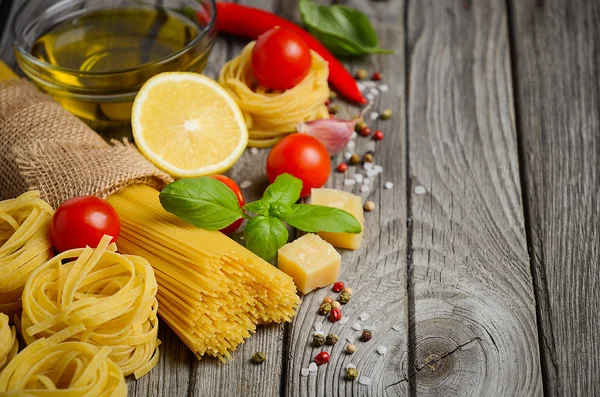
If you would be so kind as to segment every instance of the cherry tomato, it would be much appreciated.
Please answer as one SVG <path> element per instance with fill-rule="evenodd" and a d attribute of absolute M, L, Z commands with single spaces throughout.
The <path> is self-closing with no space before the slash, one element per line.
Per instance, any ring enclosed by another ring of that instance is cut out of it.
<path fill-rule="evenodd" d="M 113 237 L 111 242 L 115 242 L 120 233 L 121 226 L 119 217 L 116 211 L 106 200 L 93 196 L 78 196 L 65 201 L 58 208 L 52 218 L 50 226 L 50 235 L 51 241 L 56 250 L 60 252 L 76 248 L 83 248 L 87 246 L 96 248 L 102 237 L 106 234 Z"/>
<path fill-rule="evenodd" d="M 301 197 L 308 197 L 311 193 L 311 189 L 321 187 L 326 183 L 330 173 L 331 167 L 331 161 L 327 150 L 323 144 L 315 138 L 305 134 L 296 133 L 288 136 L 277 143 L 270 152 L 267 159 L 266 168 L 268 180 L 272 183 L 278 175 L 288 173 L 302 180 L 303 186 Z"/>
<path fill-rule="evenodd" d="M 252 53 L 251 62 L 254 74 L 260 84 L 266 87 L 277 90 L 284 90 L 292 88 L 305 78 L 310 71 L 312 60 L 312 56 L 308 44 L 296 33 L 290 30 L 283 28 L 276 27 L 259 36 L 253 49 Z"/>
<path fill-rule="evenodd" d="M 226 176 L 222 175 L 212 175 L 210 177 L 218 180 L 226 185 L 233 191 L 237 198 L 241 208 L 245 204 L 245 200 L 240 188 L 232 179 Z M 243 222 L 242 217 L 230 225 L 220 230 L 223 233 L 227 235 L 231 234 L 237 230 Z"/>

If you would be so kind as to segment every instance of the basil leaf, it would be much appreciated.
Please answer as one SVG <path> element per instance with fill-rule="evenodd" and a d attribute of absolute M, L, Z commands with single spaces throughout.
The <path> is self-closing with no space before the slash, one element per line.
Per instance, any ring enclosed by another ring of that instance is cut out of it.
<path fill-rule="evenodd" d="M 287 173 L 285 173 L 278 176 L 272 184 L 268 186 L 263 195 L 263 200 L 270 202 L 276 202 L 290 206 L 292 206 L 299 199 L 302 188 L 302 181 L 299 179 Z"/>
<path fill-rule="evenodd" d="M 292 207 L 294 213 L 282 219 L 292 226 L 306 232 L 319 232 L 321 231 L 328 232 L 361 233 L 362 227 L 355 217 L 346 211 L 336 208 L 318 205 L 302 204 L 297 204 Z"/>
<path fill-rule="evenodd" d="M 244 235 L 246 243 L 246 248 L 267 261 L 274 259 L 279 248 L 286 244 L 288 239 L 288 232 L 285 226 L 279 219 L 272 217 L 256 216 L 247 223 L 244 229 Z"/>
<path fill-rule="evenodd" d="M 236 220 L 242 218 L 244 214 L 234 193 L 224 184 L 216 179 L 203 177 L 204 178 L 184 179 L 178 180 L 168 185 L 160 192 L 159 199 L 164 209 L 197 227 L 209 230 L 218 230 L 228 226 Z"/>
<path fill-rule="evenodd" d="M 256 201 L 245 204 L 243 207 L 244 210 L 254 213 L 254 214 L 267 216 L 269 215 L 270 207 L 269 203 L 261 199 Z"/>
<path fill-rule="evenodd" d="M 310 0 L 299 0 L 299 10 L 304 24 L 311 34 L 321 41 L 331 52 L 339 56 L 364 55 L 374 53 L 394 53 L 390 50 L 379 48 L 379 42 L 376 33 L 367 16 L 361 12 L 353 8 L 341 5 L 323 6 L 316 4 Z"/>
<path fill-rule="evenodd" d="M 269 215 L 276 218 L 281 219 L 292 214 L 293 212 L 292 208 L 289 206 L 285 204 L 277 203 L 272 203 L 270 206 L 269 211 Z"/>

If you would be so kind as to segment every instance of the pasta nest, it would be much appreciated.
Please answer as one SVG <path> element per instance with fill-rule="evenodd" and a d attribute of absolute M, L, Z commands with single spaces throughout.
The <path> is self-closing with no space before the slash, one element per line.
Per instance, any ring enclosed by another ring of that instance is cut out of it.
<path fill-rule="evenodd" d="M 49 236 L 49 224 L 54 211 L 49 204 L 40 199 L 40 191 L 29 191 L 14 199 L 0 201 L 0 275 L 0 312 L 7 314 L 10 318 L 21 311 L 21 295 L 27 279 L 32 271 L 52 257 L 53 251 Z"/>
<path fill-rule="evenodd" d="M 0 341 L 3 341 L 0 344 L 0 372 L 4 366 L 5 367 L 16 355 L 18 350 L 18 341 L 16 337 L 16 330 L 14 326 L 12 327 L 9 326 L 9 318 L 5 313 L 0 313 Z"/>
<path fill-rule="evenodd" d="M 33 342 L 17 355 L 5 368 L 0 374 L 0 394 L 8 391 L 9 395 L 30 396 L 66 396 L 94 397 L 98 396 L 107 397 L 127 397 L 127 387 L 123 373 L 117 364 L 108 358 L 112 349 L 106 346 L 99 348 L 89 343 L 76 341 L 62 342 L 67 338 L 84 329 L 83 324 L 65 329 L 49 338 L 42 338 Z"/>
<path fill-rule="evenodd" d="M 144 375 L 157 363 L 159 355 L 158 346 L 161 342 L 157 339 L 158 323 L 157 315 L 158 303 L 156 298 L 157 284 L 153 270 L 148 261 L 138 256 L 117 254 L 115 244 L 110 244 L 111 236 L 104 236 L 97 248 L 75 249 L 63 252 L 41 266 L 33 272 L 25 285 L 22 298 L 23 306 L 21 328 L 25 342 L 30 345 L 35 339 L 52 336 L 72 326 L 83 326 L 81 332 L 71 336 L 69 340 L 77 340 L 99 346 L 111 346 L 109 358 L 117 364 L 126 376 L 133 373 L 138 378 Z"/>
<path fill-rule="evenodd" d="M 255 41 L 248 44 L 239 55 L 228 62 L 223 66 L 218 81 L 233 97 L 244 114 L 249 133 L 249 146 L 263 147 L 271 146 L 288 134 L 295 132 L 298 124 L 302 122 L 329 117 L 328 110 L 324 103 L 329 98 L 328 75 L 328 63 L 319 55 L 311 50 L 312 60 L 311 69 L 309 73 L 302 81 L 292 88 L 284 91 L 278 91 L 270 90 L 258 83 L 252 71 L 251 56 Z"/>

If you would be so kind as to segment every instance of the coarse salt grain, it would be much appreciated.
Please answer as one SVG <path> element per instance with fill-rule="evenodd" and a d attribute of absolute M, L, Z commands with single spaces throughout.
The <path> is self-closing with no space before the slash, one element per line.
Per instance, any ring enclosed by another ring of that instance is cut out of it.
<path fill-rule="evenodd" d="M 366 162 L 363 164 L 363 168 L 366 170 L 374 169 L 373 168 L 374 164 L 370 162 Z"/>
<path fill-rule="evenodd" d="M 359 379 L 359 383 L 362 385 L 370 385 L 371 383 L 371 379 L 365 376 L 361 376 Z"/>
<path fill-rule="evenodd" d="M 360 190 L 362 193 L 366 193 L 370 191 L 370 187 L 367 185 L 362 185 Z"/>
<path fill-rule="evenodd" d="M 377 175 L 379 173 L 373 169 L 368 169 L 366 175 L 367 173 L 367 177 L 373 177 Z"/>
<path fill-rule="evenodd" d="M 349 317 L 345 316 L 341 318 L 338 323 L 341 325 L 343 325 L 347 323 L 349 321 Z"/>
<path fill-rule="evenodd" d="M 416 186 L 414 190 L 415 194 L 420 195 L 422 195 L 426 193 L 426 189 L 422 186 L 418 185 L 419 186 Z"/>
<path fill-rule="evenodd" d="M 316 323 L 315 322 L 314 327 L 315 331 L 321 331 L 323 324 L 320 322 Z"/>
<path fill-rule="evenodd" d="M 359 331 L 362 330 L 362 325 L 359 323 L 355 323 L 352 325 L 352 329 Z"/>
<path fill-rule="evenodd" d="M 364 91 L 364 90 L 366 87 L 364 83 L 362 82 L 357 82 L 357 86 L 359 90 L 360 91 Z"/>
<path fill-rule="evenodd" d="M 352 153 L 350 152 L 346 152 L 344 153 L 344 157 L 347 161 L 348 160 L 352 157 Z"/>
<path fill-rule="evenodd" d="M 402 329 L 401 325 L 395 325 L 391 327 L 393 328 L 392 329 L 396 331 L 401 331 Z"/>
<path fill-rule="evenodd" d="M 344 185 L 347 186 L 351 186 L 356 184 L 356 180 L 354 179 L 345 179 L 344 181 Z"/>
<path fill-rule="evenodd" d="M 355 364 L 351 363 L 349 363 L 346 365 L 346 369 L 355 368 L 357 368 Z"/>
<path fill-rule="evenodd" d="M 245 180 L 240 183 L 240 188 L 243 189 L 249 188 L 252 184 L 252 182 L 248 180 Z"/>
<path fill-rule="evenodd" d="M 374 165 L 373 169 L 378 173 L 384 172 L 383 171 L 383 167 L 380 165 Z"/>
<path fill-rule="evenodd" d="M 258 154 L 259 151 L 258 150 L 256 147 L 252 147 L 251 149 L 250 147 L 250 151 L 252 155 L 254 155 Z"/>
<path fill-rule="evenodd" d="M 317 364 L 314 362 L 312 362 L 310 363 L 308 368 L 309 372 L 317 372 L 318 368 Z"/>
<path fill-rule="evenodd" d="M 379 91 L 383 92 L 387 92 L 389 88 L 388 84 L 382 84 L 378 87 Z"/>
<path fill-rule="evenodd" d="M 373 94 L 369 93 L 367 94 L 366 95 L 366 99 L 370 102 L 372 102 L 374 99 L 375 98 Z"/>
<path fill-rule="evenodd" d="M 376 85 L 377 84 L 373 81 L 366 81 L 363 83 L 365 87 L 375 87 Z"/>
<path fill-rule="evenodd" d="M 353 133 L 352 131 L 351 138 L 352 139 L 358 138 L 357 137 L 358 135 L 355 130 Z"/>
<path fill-rule="evenodd" d="M 388 189 L 389 190 L 393 188 L 394 184 L 392 182 L 388 181 L 384 184 L 385 189 Z"/>
<path fill-rule="evenodd" d="M 350 140 L 347 144 L 347 146 L 345 146 L 349 149 L 347 150 L 353 151 L 356 146 L 356 143 L 354 141 Z"/>
<path fill-rule="evenodd" d="M 372 120 L 376 120 L 379 116 L 380 115 L 376 112 L 372 112 L 371 114 L 370 112 L 370 119 Z"/>
<path fill-rule="evenodd" d="M 314 335 L 324 335 L 324 332 L 322 331 L 316 331 L 315 330 Z"/>
<path fill-rule="evenodd" d="M 369 92 L 375 96 L 376 96 L 380 93 L 378 89 L 374 87 L 370 89 Z"/>
<path fill-rule="evenodd" d="M 308 376 L 310 372 L 307 368 L 302 368 L 301 371 L 301 375 L 304 377 Z"/>
<path fill-rule="evenodd" d="M 370 183 L 370 179 L 366 178 L 364 178 L 363 183 L 363 184 L 368 185 Z"/>
<path fill-rule="evenodd" d="M 381 355 L 386 355 L 387 353 L 387 348 L 384 346 L 380 346 L 377 348 L 377 352 Z"/>
<path fill-rule="evenodd" d="M 355 174 L 355 179 L 357 183 L 361 183 L 362 182 L 364 177 L 363 176 L 362 174 Z"/>
<path fill-rule="evenodd" d="M 364 312 L 362 314 L 361 312 L 360 319 L 361 321 L 365 321 L 369 319 L 370 317 L 370 315 L 368 313 Z"/>

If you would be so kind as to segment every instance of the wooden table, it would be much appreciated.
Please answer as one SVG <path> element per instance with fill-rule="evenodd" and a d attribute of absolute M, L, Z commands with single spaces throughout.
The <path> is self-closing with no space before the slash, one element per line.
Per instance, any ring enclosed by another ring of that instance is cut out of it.
<path fill-rule="evenodd" d="M 363 395 L 380 396 L 600 396 L 600 296 L 598 292 L 600 262 L 600 2 L 557 0 L 399 0 L 377 1 L 340 1 L 361 9 L 372 18 L 383 47 L 395 49 L 395 54 L 348 61 L 351 70 L 381 71 L 390 89 L 376 98 L 374 110 L 392 107 L 394 115 L 391 121 L 372 121 L 371 126 L 385 131 L 386 139 L 378 144 L 369 139 L 357 139 L 357 153 L 376 149 L 376 162 L 384 167 L 384 173 L 375 180 L 372 192 L 362 196 L 377 203 L 377 210 L 366 215 L 366 237 L 361 250 L 343 253 L 343 278 L 356 291 L 344 314 L 352 318 L 344 326 L 324 321 L 324 330 L 336 330 L 342 339 L 359 333 L 351 328 L 354 322 L 377 326 L 372 342 L 360 343 L 358 352 L 351 357 L 343 353 L 345 342 L 333 347 L 331 362 L 306 378 L 300 375 L 319 349 L 310 346 L 314 324 L 324 319 L 315 313 L 327 290 L 307 294 L 293 324 L 265 327 L 237 350 L 228 366 L 212 359 L 197 360 L 166 326 L 161 326 L 162 356 L 159 365 L 143 379 L 129 382 L 130 396 L 313 396 Z M 262 168 L 268 151 L 262 149 L 257 156 L 248 152 L 229 173 L 239 181 L 253 181 L 249 199 L 257 198 L 266 183 Z M 222 36 L 213 52 L 205 74 L 215 77 L 224 62 L 239 52 L 246 41 Z M 244 4 L 260 7 L 297 20 L 295 1 L 243 0 Z M 352 361 L 373 383 L 368 387 L 344 380 L 345 366 Z M 0 57 L 14 66 L 6 27 L 0 42 Z M 333 172 L 328 185 L 358 193 L 358 187 L 343 187 L 344 176 Z M 252 365 L 248 360 L 255 351 L 266 351 L 268 359 L 262 366 Z M 0 14 L 10 21 L 11 1 L 1 0 Z M 377 346 L 387 346 L 388 355 L 378 355 Z M 382 187 L 387 180 L 395 185 L 389 191 Z M 371 317 L 360 322 L 362 312 Z"/>

